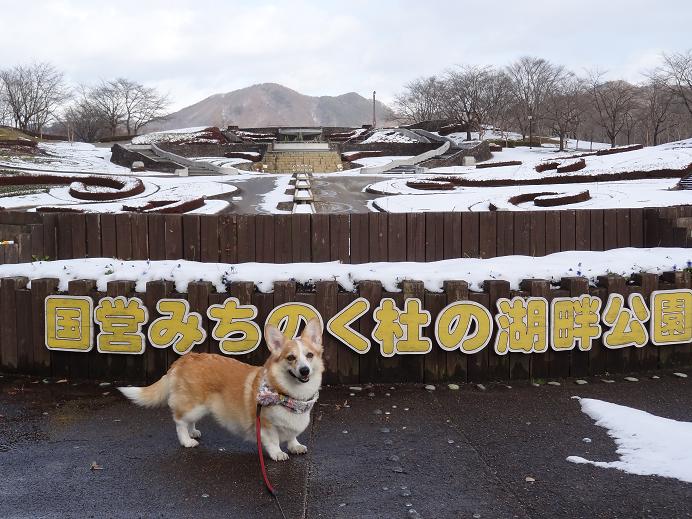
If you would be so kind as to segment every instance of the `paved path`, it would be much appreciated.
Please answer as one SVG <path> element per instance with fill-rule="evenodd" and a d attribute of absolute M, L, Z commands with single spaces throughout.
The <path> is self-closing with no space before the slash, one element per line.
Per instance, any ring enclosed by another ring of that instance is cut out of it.
<path fill-rule="evenodd" d="M 692 421 L 692 393 L 689 379 L 679 379 L 662 372 L 659 381 L 644 377 L 637 383 L 621 381 L 609 385 L 596 380 L 583 387 L 567 380 L 559 387 L 518 384 L 510 389 L 500 383 L 482 391 L 469 384 L 454 392 L 441 385 L 432 393 L 419 386 L 377 386 L 353 393 L 347 387 L 326 388 L 314 413 L 312 430 L 304 436 L 311 450 L 306 457 L 293 456 L 285 463 L 269 462 L 270 477 L 279 490 L 288 518 L 337 518 L 674 518 L 692 517 L 692 484 L 565 462 L 568 454 L 607 461 L 616 459 L 614 442 L 581 411 L 573 395 L 597 398 L 634 407 L 675 419 Z M 202 421 L 203 442 L 196 450 L 179 448 L 167 410 L 146 410 L 129 405 L 113 388 L 89 383 L 75 384 L 5 376 L 0 382 L 0 518 L 141 517 L 278 518 L 272 501 L 261 486 L 254 447 L 231 437 L 209 420 Z M 89 469 L 95 461 L 103 470 Z"/>

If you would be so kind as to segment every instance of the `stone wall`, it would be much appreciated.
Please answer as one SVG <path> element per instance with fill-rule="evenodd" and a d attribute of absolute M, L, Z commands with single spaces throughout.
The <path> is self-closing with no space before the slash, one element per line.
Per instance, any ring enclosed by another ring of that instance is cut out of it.
<path fill-rule="evenodd" d="M 237 143 L 215 144 L 211 143 L 201 144 L 182 144 L 162 143 L 157 145 L 162 149 L 185 157 L 224 157 L 227 153 L 234 152 L 257 152 L 262 156 L 266 153 L 268 145 L 261 143 Z"/>
<path fill-rule="evenodd" d="M 334 143 L 340 153 L 355 151 L 382 151 L 384 156 L 414 156 L 440 147 L 440 143 L 383 143 L 371 143 L 367 144 L 359 143 Z"/>
<path fill-rule="evenodd" d="M 114 144 L 111 148 L 111 162 L 127 168 L 131 168 L 133 162 L 138 161 L 142 161 L 146 169 L 153 171 L 168 172 L 172 173 L 179 169 L 181 166 L 165 160 L 154 160 L 138 152 L 130 150 L 119 144 Z"/>

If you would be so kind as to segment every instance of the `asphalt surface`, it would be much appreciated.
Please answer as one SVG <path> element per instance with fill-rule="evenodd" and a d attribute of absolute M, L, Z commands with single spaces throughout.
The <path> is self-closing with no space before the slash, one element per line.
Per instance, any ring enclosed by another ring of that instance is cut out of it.
<path fill-rule="evenodd" d="M 485 390 L 464 383 L 458 391 L 439 384 L 434 392 L 417 385 L 361 387 L 360 391 L 342 387 L 325 388 L 313 413 L 312 427 L 301 437 L 310 449 L 306 456 L 292 456 L 286 463 L 267 462 L 271 481 L 279 489 L 281 502 L 288 518 L 692 518 L 692 484 L 660 477 L 642 476 L 564 461 L 571 454 L 604 461 L 617 460 L 615 443 L 582 412 L 573 394 L 618 403 L 674 419 L 692 421 L 692 392 L 689 380 L 659 372 L 660 380 L 641 375 L 639 382 L 625 382 L 620 376 L 610 385 L 593 378 L 584 386 L 565 379 L 560 386 L 488 384 Z M 139 517 L 280 518 L 272 498 L 262 488 L 255 448 L 232 437 L 208 418 L 201 421 L 202 444 L 193 450 L 180 447 L 167 409 L 146 410 L 129 404 L 112 386 L 6 375 L 0 379 L 0 518 L 134 518 Z"/>

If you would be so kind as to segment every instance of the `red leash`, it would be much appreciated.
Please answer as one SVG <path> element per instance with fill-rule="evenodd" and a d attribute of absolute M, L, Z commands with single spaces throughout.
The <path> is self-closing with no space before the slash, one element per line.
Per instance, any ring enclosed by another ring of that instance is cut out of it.
<path fill-rule="evenodd" d="M 281 514 L 284 519 L 286 519 L 286 516 L 279 502 L 277 493 L 271 484 L 268 477 L 264 461 L 263 452 L 261 441 L 261 420 L 260 418 L 262 406 L 258 403 L 256 413 L 256 432 L 257 446 L 262 476 L 266 487 L 270 494 L 274 497 Z"/>

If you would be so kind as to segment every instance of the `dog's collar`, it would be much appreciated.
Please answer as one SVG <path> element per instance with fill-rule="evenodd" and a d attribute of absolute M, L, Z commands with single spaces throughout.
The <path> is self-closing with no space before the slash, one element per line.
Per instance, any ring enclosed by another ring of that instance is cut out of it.
<path fill-rule="evenodd" d="M 283 394 L 279 393 L 269 386 L 265 378 L 263 378 L 258 389 L 257 400 L 258 405 L 263 407 L 270 406 L 281 405 L 293 412 L 298 414 L 309 413 L 318 399 L 319 392 L 314 394 L 309 400 L 301 400 L 293 398 Z"/>

